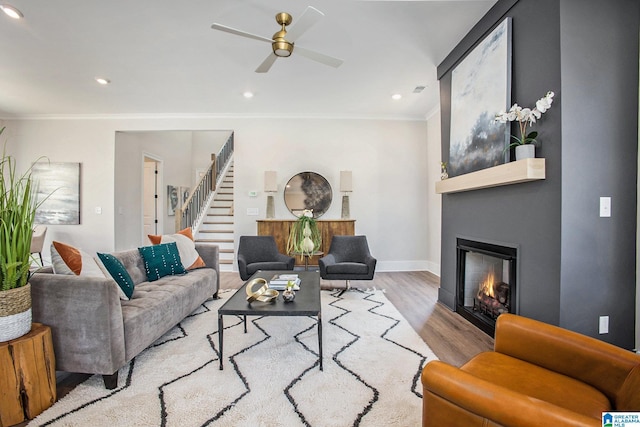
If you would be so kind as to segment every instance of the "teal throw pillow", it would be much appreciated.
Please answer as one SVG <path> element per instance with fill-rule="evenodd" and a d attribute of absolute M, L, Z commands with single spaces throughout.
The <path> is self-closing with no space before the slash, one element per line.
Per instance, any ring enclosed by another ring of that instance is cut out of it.
<path fill-rule="evenodd" d="M 104 253 L 97 253 L 104 266 L 121 289 L 121 296 L 124 295 L 128 301 L 132 296 L 134 291 L 134 283 L 124 266 L 117 258 L 112 255 Z"/>
<path fill-rule="evenodd" d="M 176 243 L 171 242 L 162 244 L 137 248 L 143 259 L 148 281 L 155 281 L 164 276 L 182 274 L 186 272 L 182 264 Z"/>

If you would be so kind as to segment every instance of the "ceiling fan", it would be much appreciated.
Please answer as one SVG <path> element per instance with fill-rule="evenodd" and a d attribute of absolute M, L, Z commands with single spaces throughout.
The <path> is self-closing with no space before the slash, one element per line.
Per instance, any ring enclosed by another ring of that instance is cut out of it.
<path fill-rule="evenodd" d="M 275 18 L 277 23 L 281 26 L 281 30 L 275 33 L 271 39 L 236 29 L 217 23 L 212 24 L 211 28 L 244 37 L 271 43 L 272 47 L 272 51 L 254 72 L 260 73 L 267 73 L 278 57 L 288 57 L 293 53 L 295 41 L 322 18 L 324 14 L 315 8 L 308 6 L 304 13 L 297 20 L 295 24 L 287 32 L 287 27 L 292 23 L 293 19 L 291 15 L 285 12 L 278 13 Z M 303 56 L 323 64 L 338 68 L 343 62 L 343 60 L 295 45 L 295 52 Z"/>

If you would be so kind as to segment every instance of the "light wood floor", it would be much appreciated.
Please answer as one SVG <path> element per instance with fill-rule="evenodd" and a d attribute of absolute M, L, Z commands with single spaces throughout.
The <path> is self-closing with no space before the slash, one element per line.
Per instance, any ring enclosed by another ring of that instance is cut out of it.
<path fill-rule="evenodd" d="M 351 281 L 353 287 L 384 289 L 388 298 L 434 352 L 439 359 L 456 366 L 460 366 L 476 354 L 493 348 L 493 339 L 484 333 L 448 308 L 437 302 L 438 288 L 438 278 L 426 272 L 394 272 L 388 273 L 380 272 L 375 274 L 374 281 L 359 282 Z M 91 376 L 86 374 L 59 375 L 58 386 L 58 399 L 64 396 L 76 386 Z M 238 289 L 243 283 L 238 274 L 230 272 L 221 272 L 221 289 Z M 344 288 L 345 281 L 329 281 L 321 280 L 322 289 Z M 24 423 L 17 426 L 27 425 Z"/>
<path fill-rule="evenodd" d="M 480 352 L 493 349 L 493 339 L 445 306 L 437 302 L 439 283 L 437 277 L 427 272 L 377 272 L 373 281 L 351 282 L 352 287 L 360 287 L 364 289 L 373 287 L 384 290 L 387 297 L 434 352 L 439 359 L 456 366 L 462 365 L 472 357 Z M 243 282 L 237 273 L 223 272 L 221 276 L 221 289 L 235 289 L 241 286 Z M 321 280 L 322 289 L 335 288 L 344 288 L 346 281 L 329 281 Z"/>

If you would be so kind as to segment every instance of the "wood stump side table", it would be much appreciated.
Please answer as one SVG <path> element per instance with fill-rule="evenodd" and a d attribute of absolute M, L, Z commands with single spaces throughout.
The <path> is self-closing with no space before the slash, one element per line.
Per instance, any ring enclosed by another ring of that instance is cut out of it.
<path fill-rule="evenodd" d="M 55 403 L 56 399 L 56 382 L 55 359 L 52 340 L 51 330 L 48 326 L 33 322 L 31 330 L 28 334 L 13 340 L 0 343 L 0 427 L 4 427 L 14 425 L 35 417 Z"/>

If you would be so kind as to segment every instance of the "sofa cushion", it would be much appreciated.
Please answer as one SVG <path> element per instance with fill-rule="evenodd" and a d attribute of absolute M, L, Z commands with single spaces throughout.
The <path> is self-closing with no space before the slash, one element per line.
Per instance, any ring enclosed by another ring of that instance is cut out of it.
<path fill-rule="evenodd" d="M 191 228 L 186 228 L 174 234 L 168 235 L 148 235 L 149 240 L 155 245 L 163 243 L 175 242 L 177 246 L 183 265 L 187 270 L 204 267 L 206 267 L 205 263 L 199 255 L 195 248 L 195 244 L 192 233 Z"/>
<path fill-rule="evenodd" d="M 53 241 L 50 248 L 52 265 L 55 274 L 77 275 L 87 277 L 105 277 L 105 275 L 101 270 L 91 255 L 77 248 L 57 241 Z"/>
<path fill-rule="evenodd" d="M 175 242 L 137 248 L 143 258 L 148 282 L 155 281 L 165 276 L 170 275 L 182 274 L 186 271 L 183 267 L 177 247 Z"/>
<path fill-rule="evenodd" d="M 288 266 L 286 262 L 258 262 L 247 265 L 246 269 L 248 275 L 252 275 L 260 270 L 289 270 Z"/>
<path fill-rule="evenodd" d="M 121 291 L 120 298 L 124 300 L 128 300 L 132 297 L 134 290 L 134 283 L 132 279 L 124 266 L 116 257 L 111 254 L 101 253 L 96 254 L 102 262 L 105 268 L 118 285 Z"/>
<path fill-rule="evenodd" d="M 217 272 L 209 268 L 188 271 L 185 275 L 166 276 L 157 281 L 151 282 L 145 282 L 135 287 L 133 298 L 128 301 L 122 301 L 122 312 L 125 335 L 125 342 L 126 360 L 130 359 L 156 340 L 196 309 L 206 300 L 211 298 L 216 289 L 217 277 Z"/>
<path fill-rule="evenodd" d="M 367 264 L 352 262 L 342 262 L 342 263 L 331 265 L 326 265 L 326 272 L 329 274 L 367 274 L 369 271 Z"/>
<path fill-rule="evenodd" d="M 461 370 L 469 373 L 476 377 L 517 392 L 593 418 L 600 419 L 602 412 L 612 410 L 612 405 L 604 394 L 590 385 L 569 377 L 540 367 L 513 357 L 496 352 L 485 352 L 479 354 L 462 366 Z"/>

